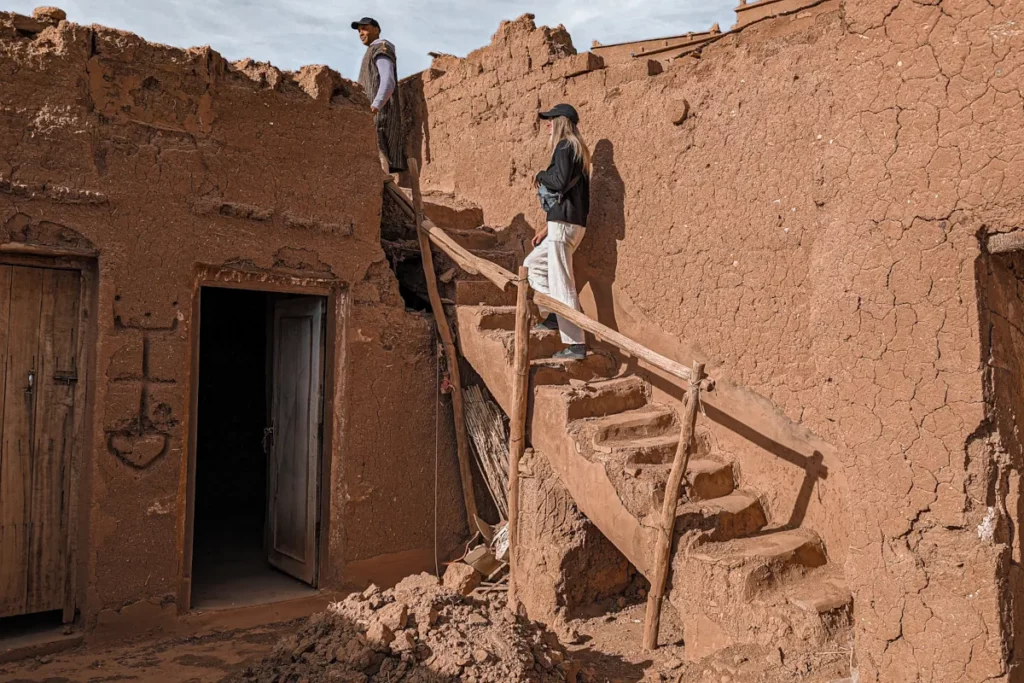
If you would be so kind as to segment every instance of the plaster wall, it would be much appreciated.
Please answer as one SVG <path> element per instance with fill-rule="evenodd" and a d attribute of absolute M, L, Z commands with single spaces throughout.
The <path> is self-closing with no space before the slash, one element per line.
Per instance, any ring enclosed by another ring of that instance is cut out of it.
<path fill-rule="evenodd" d="M 329 300 L 324 534 L 328 535 L 320 587 L 330 589 L 434 567 L 434 549 L 443 556 L 455 546 L 466 529 L 447 409 L 438 403 L 434 325 L 423 315 L 406 311 L 379 243 L 382 179 L 371 115 L 360 88 L 323 66 L 287 73 L 249 60 L 231 65 L 209 48 L 183 50 L 152 44 L 125 32 L 53 21 L 39 27 L 25 17 L 0 12 L 0 259 L 13 252 L 74 254 L 91 262 L 95 296 L 86 326 L 90 346 L 88 430 L 76 454 L 77 605 L 89 625 L 178 612 L 186 546 L 191 384 L 195 362 L 197 288 L 203 283 L 324 295 Z M 442 511 L 435 537 L 434 504 Z"/>
<path fill-rule="evenodd" d="M 1012 229 L 1024 221 L 1024 191 L 1015 180 L 1024 170 L 1024 103 L 1021 98 L 1024 5 L 1018 2 L 877 0 L 856 3 L 833 0 L 808 12 L 762 21 L 660 69 L 640 61 L 607 67 L 573 50 L 563 29 L 536 28 L 529 16 L 502 24 L 489 45 L 460 60 L 445 56 L 409 84 L 423 96 L 410 104 L 412 132 L 427 188 L 452 192 L 482 207 L 487 224 L 535 230 L 542 221 L 531 180 L 548 159 L 537 111 L 564 100 L 577 106 L 595 159 L 591 223 L 576 260 L 587 313 L 685 364 L 695 357 L 712 360 L 711 374 L 752 389 L 792 420 L 836 447 L 831 483 L 819 482 L 808 489 L 801 523 L 824 534 L 832 560 L 840 560 L 855 598 L 856 663 L 861 681 L 982 681 L 1014 678 L 1010 540 L 983 530 L 1005 528 L 1010 473 L 986 388 L 975 268 L 982 233 Z M 747 484 L 770 497 L 773 518 L 784 522 L 797 504 L 807 469 L 781 463 L 776 452 L 730 440 Z"/>

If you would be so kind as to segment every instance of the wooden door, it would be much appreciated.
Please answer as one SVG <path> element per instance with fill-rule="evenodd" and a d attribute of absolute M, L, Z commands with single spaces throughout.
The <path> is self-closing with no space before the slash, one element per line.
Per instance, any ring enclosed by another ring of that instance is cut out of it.
<path fill-rule="evenodd" d="M 75 437 L 73 429 L 81 279 L 78 271 L 31 267 L 0 265 L 0 617 L 64 609 L 68 577 L 69 473 Z"/>
<path fill-rule="evenodd" d="M 317 541 L 323 381 L 323 300 L 315 297 L 302 297 L 275 301 L 273 308 L 271 411 L 273 438 L 269 460 L 267 533 L 268 559 L 273 565 L 303 581 L 315 586 L 317 575 Z"/>

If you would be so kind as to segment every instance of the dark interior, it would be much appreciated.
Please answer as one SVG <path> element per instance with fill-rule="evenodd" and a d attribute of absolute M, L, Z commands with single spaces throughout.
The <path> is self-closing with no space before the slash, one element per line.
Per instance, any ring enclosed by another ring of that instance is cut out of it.
<path fill-rule="evenodd" d="M 264 537 L 267 503 L 267 456 L 263 449 L 263 433 L 268 420 L 268 326 L 273 295 L 263 292 L 207 287 L 201 293 L 195 504 L 192 585 L 192 606 L 200 608 L 269 601 L 276 591 L 294 589 L 295 585 L 308 587 L 274 569 L 266 559 Z"/>

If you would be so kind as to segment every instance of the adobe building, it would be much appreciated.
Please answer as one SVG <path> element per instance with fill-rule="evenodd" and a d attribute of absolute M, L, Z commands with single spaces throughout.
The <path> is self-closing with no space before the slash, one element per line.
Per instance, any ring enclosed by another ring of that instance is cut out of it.
<path fill-rule="evenodd" d="M 687 648 L 696 657 L 739 642 L 784 643 L 794 637 L 821 650 L 850 652 L 856 681 L 1024 681 L 1019 655 L 1024 629 L 1021 577 L 1021 406 L 1022 253 L 989 247 L 1017 240 L 1024 221 L 1022 75 L 1024 71 L 1024 7 L 1017 3 L 828 0 L 748 24 L 679 59 L 638 58 L 607 64 L 595 53 L 577 54 L 564 28 L 535 27 L 530 15 L 501 25 L 490 44 L 460 59 L 445 55 L 406 84 L 422 98 L 407 105 L 426 187 L 480 206 L 487 224 L 530 232 L 543 224 L 531 181 L 550 154 L 536 113 L 561 101 L 576 105 L 595 159 L 590 225 L 575 262 L 585 313 L 682 364 L 704 359 L 716 384 L 698 421 L 710 476 L 729 469 L 725 490 L 743 494 L 742 505 L 693 511 L 713 542 L 676 552 L 670 600 L 684 619 Z M 531 472 L 555 472 L 570 501 L 641 571 L 649 558 L 644 517 L 658 494 L 653 449 L 671 442 L 651 432 L 664 404 L 677 406 L 683 389 L 642 364 L 627 361 L 614 384 L 536 388 L 529 440 L 548 461 Z M 523 600 L 545 619 L 567 608 L 565 598 L 546 589 L 598 574 L 615 560 L 587 558 L 580 516 L 552 531 L 550 515 L 528 500 L 566 498 L 531 479 L 524 490 L 525 550 L 534 573 Z M 509 309 L 464 304 L 459 311 L 463 351 L 507 411 Z M 603 453 L 626 453 L 642 466 L 627 469 Z M 627 427 L 644 438 L 622 444 Z M 606 586 L 622 578 L 609 569 Z"/>
<path fill-rule="evenodd" d="M 380 244 L 382 176 L 371 115 L 361 89 L 324 66 L 289 73 L 249 61 L 231 64 L 209 48 L 184 50 L 155 45 L 122 31 L 71 24 L 55 9 L 29 17 L 0 12 L 0 414 L 0 618 L 139 634 L 149 629 L 173 630 L 181 616 L 273 601 L 321 601 L 342 586 L 381 583 L 436 566 L 466 534 L 462 497 L 450 431 L 449 402 L 438 398 L 439 373 L 433 323 L 424 313 L 407 310 Z"/>

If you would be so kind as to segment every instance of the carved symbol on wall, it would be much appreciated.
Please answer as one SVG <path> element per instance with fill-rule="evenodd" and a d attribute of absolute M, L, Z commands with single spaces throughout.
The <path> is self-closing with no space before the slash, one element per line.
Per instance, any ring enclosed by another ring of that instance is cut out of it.
<path fill-rule="evenodd" d="M 169 450 L 173 436 L 172 431 L 178 424 L 170 405 L 163 403 L 151 406 L 151 391 L 154 384 L 174 384 L 174 380 L 160 380 L 151 376 L 149 359 L 150 351 L 150 332 L 143 332 L 142 365 L 141 377 L 129 377 L 113 379 L 113 383 L 130 382 L 139 383 L 139 411 L 128 423 L 117 429 L 106 429 L 108 450 L 121 461 L 134 469 L 145 470 L 161 459 Z"/>

